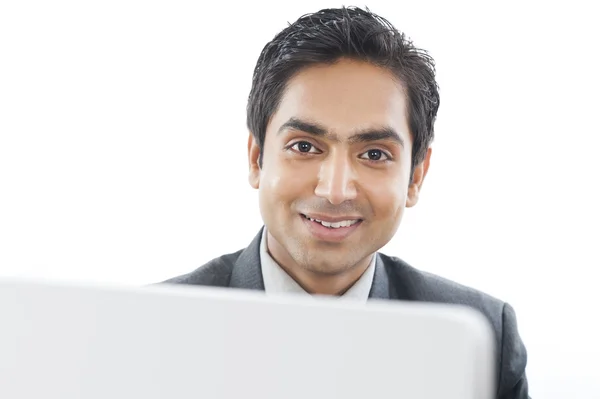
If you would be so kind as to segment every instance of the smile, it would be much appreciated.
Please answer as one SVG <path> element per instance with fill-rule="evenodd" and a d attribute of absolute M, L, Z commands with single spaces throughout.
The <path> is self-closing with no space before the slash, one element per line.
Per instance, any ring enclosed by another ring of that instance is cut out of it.
<path fill-rule="evenodd" d="M 319 223 L 328 228 L 332 228 L 336 229 L 344 227 L 349 227 L 359 222 L 360 221 L 359 219 L 349 220 L 344 220 L 337 222 L 329 222 L 311 218 L 307 216 L 302 214 L 305 218 L 313 222 Z"/>
<path fill-rule="evenodd" d="M 338 242 L 343 240 L 353 233 L 362 223 L 362 219 L 353 219 L 330 221 L 325 221 L 307 216 L 308 215 L 300 214 L 303 221 L 308 228 L 311 235 L 320 240 L 327 241 Z"/>

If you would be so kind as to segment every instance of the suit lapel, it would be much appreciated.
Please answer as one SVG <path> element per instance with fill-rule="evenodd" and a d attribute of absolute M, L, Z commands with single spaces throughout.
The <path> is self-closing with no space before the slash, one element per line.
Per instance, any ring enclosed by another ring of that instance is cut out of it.
<path fill-rule="evenodd" d="M 260 260 L 260 246 L 262 234 L 264 227 L 264 225 L 251 243 L 239 256 L 233 267 L 230 283 L 230 287 L 255 290 L 264 290 L 264 283 L 262 278 L 262 274 Z"/>
<path fill-rule="evenodd" d="M 375 254 L 376 257 L 375 270 L 371 289 L 369 295 L 369 299 L 390 299 L 391 297 L 389 278 L 382 260 L 378 253 Z"/>
<path fill-rule="evenodd" d="M 377 261 L 373 284 L 369 298 L 374 299 L 408 300 L 416 300 L 416 296 L 414 292 L 414 277 L 409 273 L 410 267 L 401 260 L 377 253 Z"/>

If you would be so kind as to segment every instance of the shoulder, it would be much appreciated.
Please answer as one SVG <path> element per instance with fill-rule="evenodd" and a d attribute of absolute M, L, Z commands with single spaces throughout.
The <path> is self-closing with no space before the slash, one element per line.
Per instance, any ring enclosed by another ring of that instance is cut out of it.
<path fill-rule="evenodd" d="M 390 281 L 390 285 L 394 287 L 400 299 L 414 300 L 428 302 L 456 304 L 475 308 L 486 316 L 496 331 L 501 331 L 505 302 L 488 294 L 437 275 L 414 268 L 399 258 L 379 254 L 382 260 Z"/>
<path fill-rule="evenodd" d="M 394 296 L 400 299 L 455 304 L 467 306 L 479 311 L 485 316 L 490 323 L 496 337 L 496 352 L 498 356 L 498 398 L 515 398 L 524 399 L 528 398 L 528 385 L 525 373 L 527 362 L 527 352 L 519 334 L 515 311 L 510 304 L 476 289 L 458 283 L 434 274 L 419 270 L 415 268 L 398 258 L 379 254 L 382 260 L 389 279 L 390 286 L 396 291 Z"/>
<path fill-rule="evenodd" d="M 229 286 L 233 267 L 243 250 L 241 250 L 234 253 L 227 254 L 213 259 L 204 265 L 189 273 L 172 278 L 165 281 L 162 283 L 169 284 L 184 284 L 210 286 L 225 287 Z"/>

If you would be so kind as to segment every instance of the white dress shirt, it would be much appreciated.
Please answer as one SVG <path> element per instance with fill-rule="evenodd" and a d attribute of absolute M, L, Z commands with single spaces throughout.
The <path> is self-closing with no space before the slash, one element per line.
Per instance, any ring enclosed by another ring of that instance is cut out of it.
<path fill-rule="evenodd" d="M 305 296 L 311 296 L 291 277 L 281 268 L 268 252 L 267 241 L 267 230 L 266 226 L 263 230 L 260 247 L 260 258 L 262 274 L 266 294 L 297 294 Z M 373 281 L 376 259 L 376 255 L 373 255 L 370 263 L 368 267 L 357 282 L 340 297 L 342 299 L 350 299 L 367 302 Z"/>

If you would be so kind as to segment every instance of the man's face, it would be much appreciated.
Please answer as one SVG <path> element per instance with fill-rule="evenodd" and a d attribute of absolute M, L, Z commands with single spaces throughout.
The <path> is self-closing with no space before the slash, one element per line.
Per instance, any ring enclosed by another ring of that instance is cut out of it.
<path fill-rule="evenodd" d="M 420 186 L 428 167 L 430 152 L 424 162 L 416 168 L 413 183 L 410 178 L 412 140 L 408 125 L 407 102 L 402 86 L 389 71 L 363 62 L 340 60 L 337 64 L 313 66 L 303 70 L 289 81 L 279 107 L 267 126 L 262 168 L 258 166 L 259 149 L 251 133 L 249 140 L 250 184 L 259 190 L 260 211 L 269 233 L 268 246 L 271 255 L 287 270 L 299 269 L 323 275 L 338 275 L 368 263 L 372 254 L 389 242 L 398 229 L 405 207 L 416 204 Z"/>

